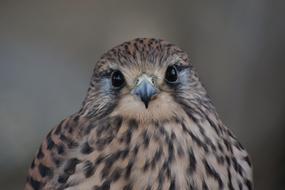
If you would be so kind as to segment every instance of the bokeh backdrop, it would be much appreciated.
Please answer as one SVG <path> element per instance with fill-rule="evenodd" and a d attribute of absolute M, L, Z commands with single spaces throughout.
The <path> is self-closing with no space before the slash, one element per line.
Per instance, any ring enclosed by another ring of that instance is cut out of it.
<path fill-rule="evenodd" d="M 255 168 L 254 173 L 256 190 L 272 189 L 277 190 L 285 189 L 285 56 L 285 1 L 259 0 L 235 0 L 169 1 L 165 0 L 149 1 L 105 1 L 101 0 L 87 1 L 70 0 L 66 1 L 24 1 L 0 0 L 0 189 L 22 189 L 30 162 L 40 143 L 49 130 L 58 124 L 60 120 L 78 110 L 85 95 L 94 65 L 102 53 L 124 41 L 139 37 L 153 37 L 162 38 L 176 44 L 188 52 L 222 119 L 235 133 L 251 154 Z"/>

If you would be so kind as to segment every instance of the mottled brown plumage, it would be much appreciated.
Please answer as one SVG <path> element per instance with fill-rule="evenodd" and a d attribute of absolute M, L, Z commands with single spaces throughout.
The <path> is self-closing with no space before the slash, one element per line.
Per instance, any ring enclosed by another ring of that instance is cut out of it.
<path fill-rule="evenodd" d="M 253 189 L 251 164 L 248 154 L 229 129 L 222 123 L 198 78 L 196 73 L 188 58 L 187 54 L 176 46 L 162 40 L 141 38 L 126 42 L 112 49 L 102 56 L 95 67 L 88 92 L 81 109 L 76 113 L 63 121 L 46 136 L 30 168 L 25 189 L 30 190 L 34 189 L 103 190 L 141 190 L 172 189 L 183 190 L 206 189 Z"/>

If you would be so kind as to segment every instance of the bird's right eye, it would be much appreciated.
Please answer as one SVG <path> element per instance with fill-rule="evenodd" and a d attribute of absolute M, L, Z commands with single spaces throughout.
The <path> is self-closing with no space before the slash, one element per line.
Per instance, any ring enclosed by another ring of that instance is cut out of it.
<path fill-rule="evenodd" d="M 124 83 L 125 81 L 123 74 L 119 71 L 114 71 L 112 74 L 112 85 L 117 88 L 121 87 Z"/>

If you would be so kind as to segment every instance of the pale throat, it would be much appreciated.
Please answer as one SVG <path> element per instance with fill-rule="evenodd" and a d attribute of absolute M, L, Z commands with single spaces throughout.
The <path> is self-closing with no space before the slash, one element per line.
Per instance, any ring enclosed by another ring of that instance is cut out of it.
<path fill-rule="evenodd" d="M 120 99 L 119 103 L 111 114 L 113 116 L 119 115 L 125 118 L 131 119 L 135 118 L 136 119 L 140 122 L 145 123 L 156 121 L 161 122 L 175 118 L 178 116 L 185 116 L 185 113 L 183 109 L 175 101 L 168 93 L 164 92 L 158 94 L 149 104 L 148 108 L 145 108 L 144 104 L 137 98 L 131 95 L 126 95 Z"/>

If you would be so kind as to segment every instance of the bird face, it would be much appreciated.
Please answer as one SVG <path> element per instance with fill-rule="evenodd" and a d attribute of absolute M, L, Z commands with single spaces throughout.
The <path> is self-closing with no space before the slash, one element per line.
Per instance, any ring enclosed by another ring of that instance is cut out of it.
<path fill-rule="evenodd" d="M 188 105 L 190 101 L 196 100 L 203 96 L 204 91 L 194 71 L 192 66 L 189 62 L 188 57 L 184 52 L 175 46 L 161 40 L 149 39 L 136 39 L 118 46 L 108 52 L 100 59 L 95 68 L 88 94 L 84 103 L 89 115 L 111 114 L 119 114 L 128 117 L 135 117 L 144 120 L 164 120 L 173 117 L 177 117 L 178 114 L 183 112 L 183 104 Z"/>

